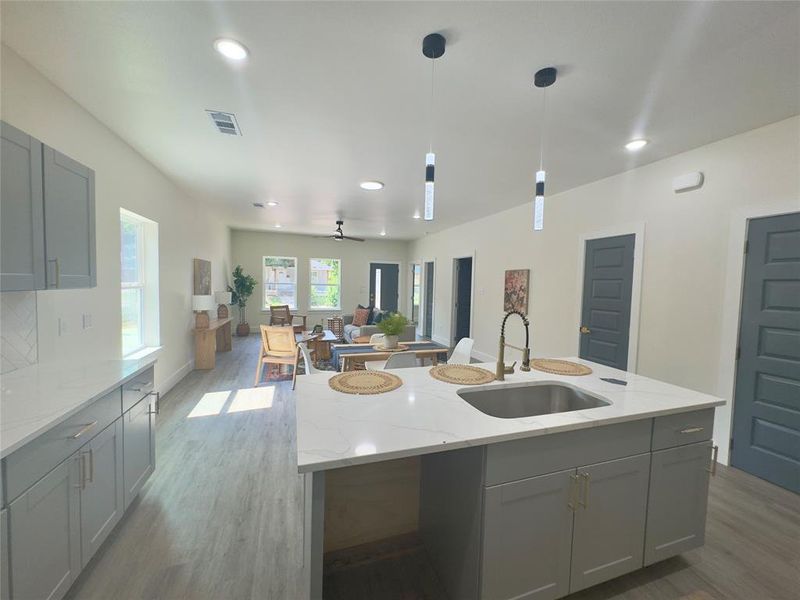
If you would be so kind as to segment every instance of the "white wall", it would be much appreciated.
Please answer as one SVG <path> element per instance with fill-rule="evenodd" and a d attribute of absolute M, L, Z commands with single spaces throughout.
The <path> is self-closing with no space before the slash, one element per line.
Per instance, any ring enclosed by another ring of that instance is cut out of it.
<path fill-rule="evenodd" d="M 741 248 L 729 249 L 732 215 L 749 206 L 769 205 L 793 206 L 800 210 L 800 117 L 795 117 L 547 198 L 545 205 L 545 230 L 534 233 L 531 228 L 532 210 L 530 203 L 417 240 L 411 246 L 408 260 L 436 259 L 434 336 L 449 339 L 453 257 L 475 253 L 474 331 L 476 351 L 495 357 L 501 317 L 504 270 L 526 268 L 531 270 L 530 310 L 534 356 L 561 356 L 578 354 L 578 320 L 581 292 L 579 269 L 581 251 L 579 236 L 608 229 L 645 227 L 638 362 L 638 373 L 693 389 L 730 396 L 730 390 L 719 384 L 726 269 L 729 260 L 741 261 Z M 676 195 L 671 189 L 671 178 L 696 169 L 705 172 L 705 184 L 700 190 Z M 717 410 L 718 433 L 728 431 L 730 406 Z M 511 324 L 512 344 L 521 342 L 517 325 Z M 727 440 L 717 439 L 723 458 L 727 455 Z M 559 173 L 548 173 L 548 180 L 555 180 Z"/>
<path fill-rule="evenodd" d="M 254 327 L 260 323 L 269 324 L 269 311 L 263 311 L 262 256 L 271 255 L 298 257 L 298 312 L 307 315 L 309 326 L 320 322 L 322 318 L 332 315 L 333 311 L 309 311 L 309 271 L 308 262 L 310 258 L 340 258 L 342 267 L 342 297 L 340 313 L 351 314 L 358 303 L 366 305 L 369 299 L 369 262 L 400 262 L 399 301 L 399 310 L 404 313 L 408 310 L 410 291 L 408 287 L 408 271 L 410 267 L 406 261 L 409 243 L 404 241 L 370 240 L 363 242 L 340 242 L 301 235 L 266 232 L 233 230 L 231 234 L 232 257 L 233 265 L 241 264 L 245 272 L 251 275 L 258 281 L 258 285 L 248 304 L 247 311 L 248 322 Z"/>
<path fill-rule="evenodd" d="M 99 358 L 118 357 L 121 353 L 120 322 L 120 253 L 119 208 L 123 207 L 159 223 L 161 352 L 156 370 L 157 387 L 162 390 L 172 385 L 191 368 L 193 354 L 191 298 L 192 288 L 192 258 L 210 259 L 213 268 L 212 281 L 214 289 L 224 289 L 230 265 L 229 231 L 208 207 L 188 196 L 150 163 L 9 48 L 2 45 L 2 70 L 0 74 L 0 117 L 4 120 L 93 169 L 96 175 L 97 288 L 87 290 L 59 290 L 38 292 L 39 362 L 80 355 Z M 80 326 L 83 313 L 91 313 L 93 326 L 85 330 Z M 66 322 L 67 332 L 59 336 L 58 319 Z"/>

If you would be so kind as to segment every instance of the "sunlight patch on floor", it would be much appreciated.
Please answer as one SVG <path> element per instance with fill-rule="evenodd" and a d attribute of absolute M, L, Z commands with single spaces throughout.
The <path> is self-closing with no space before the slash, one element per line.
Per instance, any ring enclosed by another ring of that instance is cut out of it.
<path fill-rule="evenodd" d="M 232 392 L 228 391 L 209 392 L 205 393 L 189 414 L 187 418 L 195 418 L 199 417 L 212 416 L 220 414 Z"/>
<path fill-rule="evenodd" d="M 268 409 L 272 407 L 275 393 L 275 386 L 268 387 L 246 388 L 205 393 L 187 416 L 190 419 L 200 417 L 219 416 L 223 414 L 236 413 L 257 410 Z"/>

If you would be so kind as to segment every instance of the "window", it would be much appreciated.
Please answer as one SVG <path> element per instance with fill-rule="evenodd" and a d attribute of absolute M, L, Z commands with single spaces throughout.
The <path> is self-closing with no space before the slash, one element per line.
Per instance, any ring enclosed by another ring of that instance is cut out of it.
<path fill-rule="evenodd" d="M 263 259 L 264 310 L 273 305 L 287 305 L 292 309 L 297 309 L 297 261 L 296 257 L 266 256 Z"/>
<path fill-rule="evenodd" d="M 339 259 L 327 258 L 311 258 L 310 262 L 310 289 L 309 310 L 339 310 L 341 306 L 341 264 Z"/>
<path fill-rule="evenodd" d="M 147 346 L 158 346 L 158 274 L 157 223 L 125 210 L 120 209 L 121 261 L 121 323 L 122 355 L 126 356 L 136 352 Z"/>

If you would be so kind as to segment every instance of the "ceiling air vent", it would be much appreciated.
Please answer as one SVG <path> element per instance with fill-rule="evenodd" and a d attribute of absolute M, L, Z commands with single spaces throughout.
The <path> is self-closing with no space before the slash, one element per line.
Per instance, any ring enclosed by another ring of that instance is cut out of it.
<path fill-rule="evenodd" d="M 222 133 L 230 135 L 241 135 L 241 131 L 239 127 L 238 123 L 234 114 L 217 111 L 207 110 L 207 111 L 218 130 Z"/>

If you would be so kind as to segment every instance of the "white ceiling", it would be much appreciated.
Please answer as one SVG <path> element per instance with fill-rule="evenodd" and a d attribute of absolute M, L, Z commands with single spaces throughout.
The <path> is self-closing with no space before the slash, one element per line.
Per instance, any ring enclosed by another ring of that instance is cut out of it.
<path fill-rule="evenodd" d="M 697 3 L 661 2 L 371 2 L 2 2 L 2 39 L 173 179 L 193 193 L 228 207 L 230 226 L 269 229 L 278 221 L 286 232 L 331 232 L 336 216 L 344 216 L 346 234 L 373 237 L 384 227 L 390 238 L 413 238 L 529 201 L 538 160 L 540 96 L 531 84 L 533 73 L 542 66 L 557 65 L 561 76 L 550 92 L 546 161 L 549 194 L 555 193 L 800 113 L 800 3 L 744 2 Z M 447 53 L 436 64 L 437 105 L 434 144 L 437 155 L 437 218 L 433 224 L 411 219 L 423 200 L 424 158 L 428 143 L 429 61 L 421 55 L 421 38 L 435 30 L 448 37 Z M 223 35 L 239 39 L 252 51 L 246 64 L 234 66 L 212 51 L 212 40 Z M 235 112 L 244 135 L 238 138 L 218 134 L 204 109 Z M 640 135 L 653 142 L 635 156 L 623 151 L 623 143 Z M 386 182 L 383 192 L 363 192 L 357 184 L 367 178 Z M 278 200 L 278 208 L 254 209 L 253 201 Z"/>

